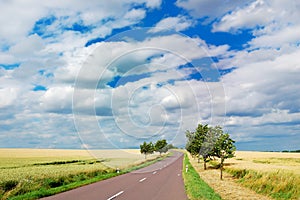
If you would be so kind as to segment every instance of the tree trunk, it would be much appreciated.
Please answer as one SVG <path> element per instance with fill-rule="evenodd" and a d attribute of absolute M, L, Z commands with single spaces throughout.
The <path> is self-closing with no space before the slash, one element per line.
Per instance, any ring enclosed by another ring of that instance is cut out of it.
<path fill-rule="evenodd" d="M 222 172 L 223 172 L 222 166 L 221 164 L 220 173 L 220 180 L 223 180 L 223 176 Z"/>
<path fill-rule="evenodd" d="M 220 180 L 223 180 L 223 164 L 224 160 L 225 159 L 221 158 L 220 169 Z"/>
<path fill-rule="evenodd" d="M 207 169 L 206 164 L 206 160 L 204 160 L 204 170 L 206 170 Z"/>

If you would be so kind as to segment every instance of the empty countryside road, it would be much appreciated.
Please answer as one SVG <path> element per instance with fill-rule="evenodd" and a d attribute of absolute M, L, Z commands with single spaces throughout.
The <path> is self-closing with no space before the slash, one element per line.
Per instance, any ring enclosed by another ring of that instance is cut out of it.
<path fill-rule="evenodd" d="M 185 193 L 184 185 L 182 177 L 182 165 L 183 153 L 174 151 L 172 156 L 147 167 L 122 175 L 109 179 L 95 183 L 72 190 L 49 197 L 43 198 L 43 200 L 80 200 L 84 199 L 93 200 L 141 200 L 139 199 L 148 200 L 184 200 L 188 199 Z"/>

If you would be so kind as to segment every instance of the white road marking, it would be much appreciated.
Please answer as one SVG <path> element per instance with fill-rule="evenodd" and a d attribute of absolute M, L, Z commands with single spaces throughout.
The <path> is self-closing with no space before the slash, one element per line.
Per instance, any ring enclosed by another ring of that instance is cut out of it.
<path fill-rule="evenodd" d="M 142 182 L 147 179 L 145 178 L 141 179 L 140 178 L 139 182 Z"/>
<path fill-rule="evenodd" d="M 180 176 L 180 174 L 177 175 Z"/>
<path fill-rule="evenodd" d="M 124 191 L 120 191 L 120 192 L 114 195 L 107 199 L 107 200 L 111 200 L 122 194 Z"/>
<path fill-rule="evenodd" d="M 156 174 L 158 172 L 156 171 L 155 171 L 151 174 Z"/>

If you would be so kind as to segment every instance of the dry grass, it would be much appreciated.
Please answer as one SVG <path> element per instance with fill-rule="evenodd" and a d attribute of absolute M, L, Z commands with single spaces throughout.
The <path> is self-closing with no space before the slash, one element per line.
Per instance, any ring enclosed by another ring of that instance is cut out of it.
<path fill-rule="evenodd" d="M 272 198 L 277 199 L 295 199 L 300 200 L 300 153 L 262 152 L 238 151 L 236 153 L 236 157 L 229 159 L 225 161 L 225 169 L 232 174 L 225 173 L 224 181 L 219 181 L 219 170 L 210 168 L 209 170 L 203 171 L 203 161 L 199 164 L 196 159 L 190 158 L 190 160 L 199 173 L 202 179 L 206 181 L 215 191 L 221 195 L 223 199 L 268 199 Z M 211 163 L 217 163 L 215 161 Z"/>
<path fill-rule="evenodd" d="M 293 174 L 286 173 L 278 171 L 279 172 L 259 172 L 252 170 L 230 169 L 226 170 L 235 177 L 237 177 L 240 183 L 245 186 L 252 189 L 257 192 L 263 194 L 270 196 L 276 199 L 291 199 L 300 200 L 300 180 L 298 175 L 298 177 Z"/>
<path fill-rule="evenodd" d="M 243 185 L 256 191 L 256 192 L 264 194 L 272 197 L 276 199 L 291 199 L 300 200 L 300 153 L 291 153 L 269 152 L 254 152 L 238 151 L 235 158 L 229 159 L 227 160 L 228 166 L 228 171 L 232 174 L 238 174 L 243 171 L 240 181 Z"/>
<path fill-rule="evenodd" d="M 190 162 L 199 174 L 201 178 L 213 188 L 215 192 L 219 194 L 224 200 L 231 200 L 235 199 L 244 200 L 253 199 L 253 200 L 257 199 L 262 200 L 267 200 L 271 199 L 267 197 L 259 194 L 238 184 L 234 178 L 230 175 L 226 173 L 224 173 L 223 179 L 221 182 L 220 178 L 220 174 L 219 170 L 214 169 L 210 168 L 211 169 L 205 170 L 203 168 L 203 162 L 199 163 L 198 163 L 197 159 L 192 158 L 189 154 L 189 156 Z"/>
<path fill-rule="evenodd" d="M 237 151 L 234 158 L 226 160 L 227 163 L 230 163 L 230 168 L 243 169 L 249 169 L 262 172 L 272 172 L 283 171 L 287 173 L 292 173 L 296 175 L 300 175 L 300 153 L 291 153 L 269 152 L 261 152 L 241 151 Z"/>
<path fill-rule="evenodd" d="M 221 199 L 220 195 L 215 192 L 204 180 L 199 177 L 198 173 L 192 166 L 187 155 L 184 156 L 183 165 L 183 173 L 182 173 L 184 181 L 186 191 L 187 195 L 190 200 L 208 200 L 206 199 L 213 200 L 219 200 Z M 188 171 L 186 173 L 186 166 L 188 167 Z"/>

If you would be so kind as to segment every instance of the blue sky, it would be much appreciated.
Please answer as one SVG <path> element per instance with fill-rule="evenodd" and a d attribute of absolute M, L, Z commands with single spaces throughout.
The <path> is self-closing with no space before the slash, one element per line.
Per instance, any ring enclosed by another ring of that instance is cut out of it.
<path fill-rule="evenodd" d="M 137 148 L 144 140 L 153 141 L 164 138 L 180 147 L 185 145 L 185 131 L 194 129 L 198 123 L 223 126 L 225 131 L 230 133 L 239 150 L 292 150 L 300 148 L 300 46 L 300 18 L 298 1 L 262 0 L 231 1 L 217 0 L 138 0 L 84 1 L 76 0 L 63 2 L 58 0 L 5 1 L 0 3 L 0 147 L 42 148 Z"/>

